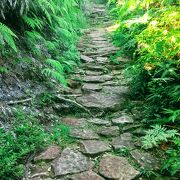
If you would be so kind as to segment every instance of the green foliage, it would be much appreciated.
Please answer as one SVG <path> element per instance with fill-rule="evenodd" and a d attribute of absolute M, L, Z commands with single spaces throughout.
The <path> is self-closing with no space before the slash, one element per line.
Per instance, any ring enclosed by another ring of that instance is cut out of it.
<path fill-rule="evenodd" d="M 63 67 L 59 61 L 51 59 L 47 59 L 47 63 L 52 67 L 51 69 L 49 68 L 44 69 L 43 72 L 44 74 L 53 78 L 56 80 L 57 80 L 62 84 L 65 86 L 67 85 L 66 81 L 64 77 L 64 71 Z"/>
<path fill-rule="evenodd" d="M 5 25 L 0 22 L 0 49 L 3 49 L 3 45 L 4 46 L 7 44 L 15 51 L 17 52 L 17 48 L 15 44 L 14 39 L 14 38 L 18 37 L 10 30 L 12 29 L 10 29 Z"/>
<path fill-rule="evenodd" d="M 146 149 L 151 148 L 155 146 L 156 146 L 160 145 L 158 144 L 164 141 L 166 142 L 171 138 L 176 137 L 174 136 L 178 133 L 177 132 L 176 130 L 168 130 L 165 128 L 159 125 L 154 125 L 156 126 L 151 126 L 154 128 L 147 131 L 146 132 L 146 136 L 143 137 L 143 145 Z"/>
<path fill-rule="evenodd" d="M 56 142 L 58 144 L 62 146 L 60 147 L 65 147 L 69 144 L 73 143 L 75 141 L 74 138 L 70 137 L 70 127 L 66 125 L 60 124 L 55 124 L 53 128 L 52 129 L 52 140 Z"/>
<path fill-rule="evenodd" d="M 79 6 L 80 1 L 72 0 L 65 1 L 65 0 L 60 1 L 58 0 L 25 0 L 16 1 L 8 0 L 4 0 L 0 3 L 1 11 L 1 15 L 5 24 L 9 24 L 6 26 L 0 22 L 0 47 L 5 48 L 4 41 L 12 48 L 17 52 L 17 49 L 13 38 L 16 36 L 9 27 L 17 31 L 18 36 L 20 39 L 15 43 L 26 45 L 19 49 L 25 49 L 30 51 L 29 56 L 32 56 L 40 61 L 43 65 L 43 74 L 52 78 L 58 81 L 64 85 L 66 84 L 65 79 L 65 73 L 71 71 L 78 62 L 80 57 L 76 48 L 76 43 L 78 39 L 79 33 L 80 28 L 84 26 L 85 22 L 84 17 Z M 15 21 L 11 22 L 11 17 L 12 15 Z M 64 68 L 62 73 L 62 68 L 58 69 L 61 65 Z M 53 59 L 54 61 L 50 63 L 49 59 Z M 45 62 L 41 60 L 47 59 L 48 60 Z"/>
<path fill-rule="evenodd" d="M 170 145 L 170 149 L 164 169 L 169 171 L 173 176 L 178 170 L 178 165 L 179 165 L 175 159 L 178 155 L 177 154 L 178 149 L 174 142 L 175 134 L 177 137 L 177 130 L 179 125 L 180 115 L 179 111 L 180 103 L 180 88 L 179 84 L 180 74 L 180 54 L 179 56 L 180 48 L 179 30 L 180 28 L 179 20 L 180 16 L 179 1 L 175 0 L 165 0 L 161 1 L 157 0 L 144 0 L 140 1 L 136 0 L 109 0 L 110 7 L 112 7 L 111 14 L 116 18 L 117 28 L 112 35 L 115 44 L 121 47 L 120 54 L 132 57 L 133 61 L 126 69 L 125 74 L 133 80 L 130 83 L 132 97 L 135 99 L 140 99 L 144 101 L 144 105 L 142 109 L 144 117 L 142 122 L 146 123 L 146 127 L 153 125 L 153 129 L 147 131 L 147 135 L 143 139 L 144 147 L 149 148 L 159 145 L 160 142 L 171 140 L 172 144 Z M 166 125 L 173 128 L 172 131 L 163 127 Z"/>
<path fill-rule="evenodd" d="M 46 145 L 47 145 L 48 141 L 49 141 L 48 137 L 49 137 L 45 132 L 43 128 L 39 123 L 33 116 L 29 115 L 28 116 L 24 114 L 21 110 L 17 110 L 14 115 L 14 118 L 12 119 L 13 123 L 12 127 L 7 131 L 4 130 L 6 129 L 1 128 L 0 131 L 0 170 L 1 168 L 0 175 L 1 179 L 21 179 L 24 173 L 24 170 L 23 159 L 31 153 L 32 153 Z"/>
<path fill-rule="evenodd" d="M 176 173 L 180 172 L 180 140 L 179 138 L 175 138 L 173 141 L 174 145 L 174 147 L 170 149 L 166 150 L 168 151 L 166 152 L 169 158 L 167 159 L 162 168 L 162 171 L 168 170 L 171 174 L 171 175 L 175 175 Z"/>

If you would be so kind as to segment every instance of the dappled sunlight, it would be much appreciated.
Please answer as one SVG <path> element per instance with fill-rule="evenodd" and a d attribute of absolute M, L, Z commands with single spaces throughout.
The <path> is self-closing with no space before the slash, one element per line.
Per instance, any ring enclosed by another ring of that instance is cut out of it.
<path fill-rule="evenodd" d="M 121 25 L 118 23 L 116 24 L 115 24 L 106 28 L 107 32 L 110 32 L 108 33 L 116 31 L 119 27 Z"/>

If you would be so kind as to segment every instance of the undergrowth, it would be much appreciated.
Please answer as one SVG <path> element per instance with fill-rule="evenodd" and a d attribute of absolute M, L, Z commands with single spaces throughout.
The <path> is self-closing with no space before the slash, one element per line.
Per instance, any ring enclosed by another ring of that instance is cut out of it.
<path fill-rule="evenodd" d="M 1 168 L 0 175 L 1 179 L 11 180 L 12 179 L 22 179 L 24 175 L 25 171 L 25 166 L 32 154 L 34 154 L 45 148 L 51 144 L 56 144 L 63 148 L 64 148 L 69 144 L 73 143 L 74 139 L 69 136 L 69 127 L 65 125 L 58 123 L 54 123 L 50 131 L 45 130 L 45 128 L 42 124 L 38 119 L 38 117 L 31 113 L 25 113 L 22 108 L 17 108 L 13 113 L 11 120 L 11 125 L 7 128 L 0 128 L 0 170 Z"/>
<path fill-rule="evenodd" d="M 179 151 L 179 125 L 180 115 L 179 111 L 180 105 L 180 88 L 179 84 L 180 74 L 180 50 L 179 31 L 180 27 L 179 20 L 180 16 L 179 1 L 175 0 L 165 0 L 161 1 L 157 0 L 144 0 L 140 1 L 136 0 L 124 0 L 120 1 L 114 0 L 109 0 L 109 5 L 111 8 L 111 14 L 116 20 L 116 28 L 112 35 L 115 45 L 121 47 L 119 54 L 122 56 L 127 56 L 133 60 L 128 66 L 125 73 L 126 76 L 132 79 L 130 83 L 132 99 L 136 100 L 140 100 L 145 103 L 141 109 L 144 115 L 142 122 L 146 125 L 144 126 L 151 129 L 146 131 L 146 135 L 143 139 L 144 148 L 145 147 L 149 149 L 156 147 L 157 148 L 164 143 L 168 144 L 165 152 L 167 156 L 167 160 L 164 164 L 161 172 L 164 173 L 167 169 L 171 175 L 176 175 L 180 172 L 179 159 L 180 158 Z"/>
<path fill-rule="evenodd" d="M 80 30 L 85 24 L 85 20 L 82 12 L 80 6 L 81 1 L 75 0 L 62 1 L 54 0 L 22 0 L 20 1 L 16 0 L 14 1 L 4 0 L 0 2 L 0 56 L 3 61 L 11 61 L 12 58 L 17 58 L 23 62 L 24 57 L 24 53 L 31 58 L 34 58 L 35 60 L 30 70 L 32 70 L 41 66 L 41 69 L 38 69 L 38 73 L 52 78 L 57 81 L 59 81 L 62 85 L 66 86 L 66 73 L 73 70 L 74 66 L 76 66 L 79 61 L 79 56 L 78 52 L 76 48 L 76 43 L 80 34 Z"/>

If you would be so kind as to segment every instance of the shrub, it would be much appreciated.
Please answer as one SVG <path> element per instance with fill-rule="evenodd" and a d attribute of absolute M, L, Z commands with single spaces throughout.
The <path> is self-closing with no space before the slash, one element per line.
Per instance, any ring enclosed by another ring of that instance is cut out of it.
<path fill-rule="evenodd" d="M 175 157 L 179 157 L 177 141 L 175 141 L 179 135 L 174 136 L 177 132 L 177 127 L 179 124 L 180 116 L 179 112 L 180 102 L 179 80 L 180 76 L 180 66 L 179 53 L 180 49 L 179 32 L 180 26 L 179 21 L 180 15 L 179 10 L 178 1 L 174 0 L 166 0 L 162 1 L 156 0 L 144 0 L 140 1 L 124 0 L 120 1 L 114 0 L 109 0 L 110 3 L 113 8 L 112 15 L 117 19 L 118 27 L 112 35 L 114 39 L 115 44 L 121 47 L 121 54 L 129 56 L 134 60 L 126 70 L 126 75 L 133 79 L 130 84 L 132 95 L 135 99 L 139 98 L 145 102 L 142 111 L 145 111 L 144 122 L 146 123 L 146 127 L 153 125 L 153 130 L 148 130 L 143 142 L 146 147 L 153 147 L 154 145 L 158 147 L 159 142 L 167 141 L 171 141 L 171 146 L 169 147 L 167 160 L 163 168 L 167 170 L 173 175 L 179 171 L 178 164 Z M 167 129 L 163 127 L 166 125 Z"/>

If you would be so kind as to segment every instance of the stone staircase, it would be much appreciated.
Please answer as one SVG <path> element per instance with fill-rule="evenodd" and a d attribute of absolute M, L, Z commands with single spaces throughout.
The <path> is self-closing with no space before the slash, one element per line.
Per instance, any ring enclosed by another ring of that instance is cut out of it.
<path fill-rule="evenodd" d="M 93 4 L 90 15 L 91 19 L 91 27 L 85 31 L 78 45 L 81 56 L 82 64 L 69 79 L 69 86 L 71 90 L 69 94 L 67 89 L 67 95 L 71 95 L 77 103 L 90 111 L 94 115 L 91 117 L 85 117 L 77 118 L 69 116 L 63 117 L 60 121 L 70 127 L 70 136 L 77 140 L 75 144 L 70 145 L 64 149 L 63 149 L 56 145 L 52 145 L 35 157 L 30 168 L 29 179 L 38 180 L 44 179 L 47 180 L 56 179 L 69 180 L 101 180 L 105 179 L 122 180 L 140 179 L 140 167 L 145 168 L 149 170 L 158 169 L 159 162 L 151 155 L 140 150 L 139 139 L 129 132 L 129 128 L 138 127 L 138 123 L 136 123 L 132 115 L 126 114 L 123 110 L 122 104 L 126 101 L 126 97 L 129 93 L 129 89 L 127 85 L 127 81 L 123 76 L 124 64 L 129 60 L 120 56 L 118 59 L 119 64 L 116 65 L 110 62 L 110 56 L 114 54 L 118 50 L 111 42 L 108 36 L 107 25 L 111 23 L 106 20 L 108 19 L 104 5 Z M 128 150 L 128 156 L 124 157 L 118 154 L 122 150 Z M 107 112 L 113 114 L 110 119 L 104 116 Z M 101 27 L 99 27 L 99 23 L 101 23 Z"/>

